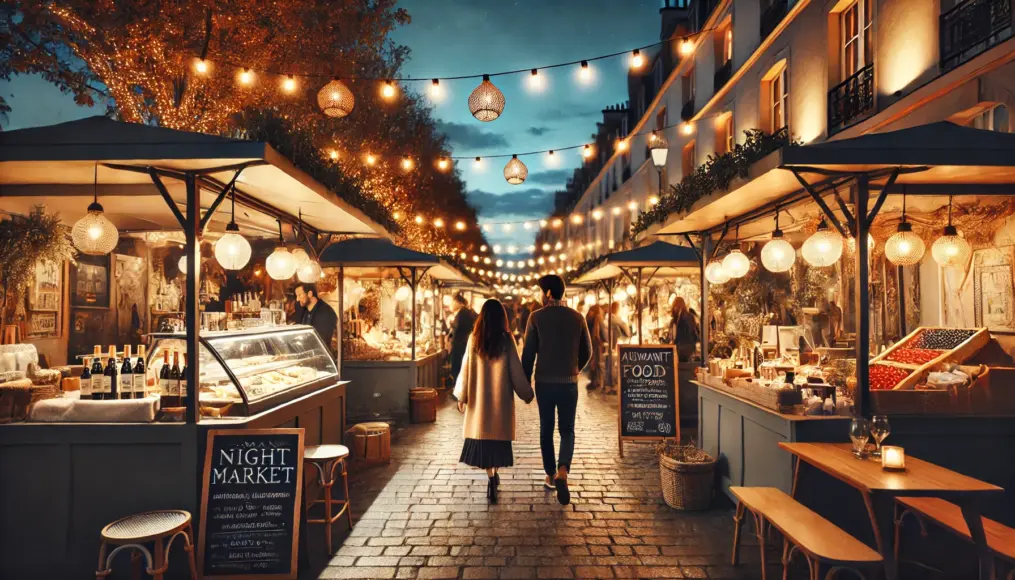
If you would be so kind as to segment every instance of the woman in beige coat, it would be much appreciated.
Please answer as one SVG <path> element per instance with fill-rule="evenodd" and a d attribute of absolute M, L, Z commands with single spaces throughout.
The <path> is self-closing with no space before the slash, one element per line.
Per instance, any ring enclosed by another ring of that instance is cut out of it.
<path fill-rule="evenodd" d="M 499 481 L 498 468 L 513 466 L 512 442 L 515 434 L 514 394 L 527 403 L 533 401 L 534 393 L 524 373 L 518 353 L 511 334 L 505 309 L 499 301 L 492 299 L 485 302 L 468 343 L 461 369 L 457 379 L 454 394 L 458 401 L 458 409 L 465 414 L 463 434 L 465 439 L 459 462 L 486 470 L 488 477 L 488 500 L 496 504 Z"/>

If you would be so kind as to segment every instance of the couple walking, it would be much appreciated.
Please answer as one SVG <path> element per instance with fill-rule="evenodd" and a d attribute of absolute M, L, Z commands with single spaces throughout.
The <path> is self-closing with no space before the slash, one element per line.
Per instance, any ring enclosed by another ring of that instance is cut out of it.
<path fill-rule="evenodd" d="M 563 301 L 565 287 L 562 277 L 551 275 L 539 279 L 539 286 L 543 294 L 543 307 L 529 316 L 525 330 L 523 352 L 520 358 L 511 333 L 504 305 L 493 299 L 485 301 L 469 341 L 454 392 L 459 410 L 465 414 L 463 448 L 460 461 L 471 466 L 485 469 L 489 478 L 487 492 L 490 503 L 497 503 L 500 468 L 513 466 L 512 442 L 515 434 L 514 399 L 516 395 L 528 404 L 536 398 L 540 420 L 540 445 L 547 489 L 555 490 L 558 501 L 564 506 L 570 502 L 568 480 L 575 443 L 575 421 L 578 397 L 578 376 L 591 358 L 591 342 L 585 319 Z M 561 438 L 559 458 L 555 453 L 553 435 L 556 420 Z M 535 391 L 531 386 L 533 375 L 535 379 Z"/>

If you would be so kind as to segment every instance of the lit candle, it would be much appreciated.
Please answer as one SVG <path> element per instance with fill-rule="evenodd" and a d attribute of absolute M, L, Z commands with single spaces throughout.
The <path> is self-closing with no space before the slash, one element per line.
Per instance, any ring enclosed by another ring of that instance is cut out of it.
<path fill-rule="evenodd" d="M 896 446 L 881 446 L 882 456 L 882 468 L 887 471 L 905 471 L 905 455 L 904 448 Z"/>

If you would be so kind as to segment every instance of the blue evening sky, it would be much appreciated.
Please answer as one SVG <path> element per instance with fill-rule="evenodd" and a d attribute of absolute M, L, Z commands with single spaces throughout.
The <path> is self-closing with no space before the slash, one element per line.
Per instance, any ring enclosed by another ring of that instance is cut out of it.
<path fill-rule="evenodd" d="M 425 78 L 479 74 L 534 67 L 587 58 L 657 42 L 659 31 L 659 0 L 399 0 L 412 16 L 412 23 L 396 31 L 391 39 L 412 49 L 411 59 L 404 68 L 404 75 Z M 626 56 L 593 62 L 594 82 L 586 86 L 576 82 L 576 66 L 544 71 L 545 89 L 534 95 L 527 87 L 528 73 L 492 78 L 507 98 L 503 116 L 485 124 L 471 117 L 466 99 L 479 80 L 442 81 L 444 100 L 435 105 L 434 115 L 450 138 L 454 155 L 471 157 L 559 148 L 589 142 L 605 106 L 626 101 Z M 558 153 L 558 167 L 547 167 L 543 155 L 522 158 L 530 170 L 526 183 L 512 187 L 503 178 L 504 159 L 485 160 L 482 171 L 475 171 L 472 161 L 459 161 L 472 203 L 480 210 L 480 221 L 503 221 L 542 218 L 552 208 L 552 192 L 563 187 L 572 170 L 582 162 L 578 150 Z M 0 89 L 14 109 L 5 130 L 56 123 L 102 113 L 102 106 L 92 109 L 82 108 L 39 77 L 31 76 L 0 83 Z M 528 245 L 533 233 L 519 230 L 510 235 L 498 231 L 487 234 L 493 243 Z M 428 83 L 414 84 L 416 90 L 426 90 Z"/>

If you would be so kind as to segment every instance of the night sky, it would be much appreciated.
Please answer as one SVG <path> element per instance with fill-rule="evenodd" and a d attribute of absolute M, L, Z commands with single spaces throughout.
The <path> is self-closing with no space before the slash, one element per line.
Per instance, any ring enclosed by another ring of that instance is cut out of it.
<path fill-rule="evenodd" d="M 656 42 L 659 34 L 658 0 L 519 0 L 512 2 L 489 0 L 400 0 L 400 5 L 409 11 L 413 22 L 392 34 L 393 41 L 411 47 L 411 58 L 402 71 L 405 76 L 426 78 L 487 73 L 542 66 L 616 52 Z M 467 110 L 467 97 L 479 80 L 442 81 L 445 97 L 433 110 L 440 127 L 449 137 L 455 156 L 477 156 L 559 148 L 589 142 L 604 106 L 626 101 L 626 56 L 592 63 L 595 81 L 585 86 L 575 81 L 576 66 L 542 72 L 546 85 L 541 93 L 532 94 L 525 85 L 529 73 L 492 78 L 505 95 L 507 105 L 501 118 L 489 123 L 478 122 Z M 470 161 L 458 162 L 474 205 L 479 209 L 481 221 L 504 221 L 541 218 L 547 214 L 552 205 L 552 192 L 563 187 L 568 176 L 582 161 L 578 150 L 559 153 L 559 167 L 546 167 L 543 156 L 522 157 L 530 172 L 526 183 L 513 187 L 502 178 L 505 159 L 488 160 L 478 173 Z M 14 109 L 5 130 L 55 123 L 102 113 L 102 109 L 81 108 L 39 77 L 20 77 L 7 84 L 0 80 L 0 88 Z M 493 243 L 531 244 L 531 232 L 504 233 L 498 232 L 486 234 Z M 426 83 L 413 85 L 416 90 L 425 90 Z"/>

